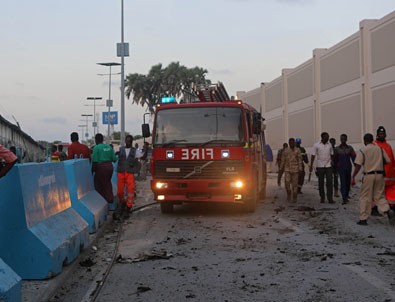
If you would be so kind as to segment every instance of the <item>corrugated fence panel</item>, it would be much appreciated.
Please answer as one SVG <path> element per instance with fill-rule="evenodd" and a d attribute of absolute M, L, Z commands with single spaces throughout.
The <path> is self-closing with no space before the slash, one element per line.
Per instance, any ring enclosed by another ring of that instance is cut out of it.
<path fill-rule="evenodd" d="M 288 104 L 296 101 L 313 95 L 313 71 L 312 64 L 308 64 L 310 65 L 304 66 L 296 71 L 291 73 L 288 78 Z"/>
<path fill-rule="evenodd" d="M 314 144 L 314 130 L 312 126 L 312 121 L 314 117 L 313 108 L 306 110 L 289 114 L 289 137 L 299 138 L 298 137 L 302 139 L 302 146 L 309 146 Z"/>
<path fill-rule="evenodd" d="M 389 22 L 373 30 L 371 34 L 372 46 L 372 69 L 374 73 L 378 71 L 395 65 L 395 18 Z"/>
<path fill-rule="evenodd" d="M 324 56 L 321 61 L 321 92 L 326 90 L 354 80 L 360 77 L 360 53 L 359 38 L 356 38 L 342 47 L 336 48 L 332 51 Z"/>
<path fill-rule="evenodd" d="M 361 100 L 360 93 L 352 96 L 342 99 L 336 102 L 329 103 L 322 106 L 322 131 L 328 132 L 330 136 L 335 138 L 337 142 L 339 142 L 341 133 L 347 134 L 349 143 L 356 143 L 361 141 L 362 134 L 361 131 Z"/>
<path fill-rule="evenodd" d="M 269 111 L 282 107 L 282 81 L 278 81 L 278 82 L 271 86 L 266 87 L 265 92 L 266 108 L 266 112 Z"/>
<path fill-rule="evenodd" d="M 386 128 L 387 138 L 389 140 L 395 140 L 395 125 L 394 121 L 395 115 L 395 103 L 394 99 L 395 95 L 395 83 L 391 83 L 393 84 L 375 89 L 372 93 L 373 101 L 373 122 L 376 128 L 381 125 Z"/>

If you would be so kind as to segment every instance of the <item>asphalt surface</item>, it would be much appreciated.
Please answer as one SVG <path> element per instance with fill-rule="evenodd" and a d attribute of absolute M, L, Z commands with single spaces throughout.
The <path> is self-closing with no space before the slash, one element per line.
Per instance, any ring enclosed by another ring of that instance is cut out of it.
<path fill-rule="evenodd" d="M 122 231 L 116 256 L 117 260 L 104 283 L 97 301 L 214 301 L 395 301 L 395 285 L 392 266 L 395 247 L 395 228 L 389 226 L 386 217 L 370 217 L 368 226 L 358 226 L 358 188 L 353 188 L 349 205 L 341 205 L 341 198 L 335 198 L 336 204 L 320 204 L 315 178 L 304 186 L 304 194 L 300 195 L 296 204 L 286 202 L 285 188 L 276 186 L 276 174 L 269 174 L 268 197 L 258 205 L 256 213 L 247 216 L 230 207 L 191 205 L 176 206 L 174 215 L 162 215 L 158 206 L 147 207 L 121 224 L 114 224 L 109 218 L 107 224 L 92 242 L 91 246 L 60 275 L 50 280 L 24 282 L 24 301 L 89 301 L 103 277 L 113 254 L 118 233 Z M 138 198 L 137 207 L 153 202 L 148 180 L 144 182 L 137 182 Z M 80 264 L 90 259 L 94 262 L 91 267 L 85 267 Z"/>
<path fill-rule="evenodd" d="M 45 280 L 22 280 L 22 302 L 41 302 L 51 300 L 58 290 L 71 278 L 72 278 L 76 271 L 86 260 L 89 265 L 89 259 L 93 258 L 89 254 L 97 252 L 97 246 L 103 246 L 102 241 L 106 242 L 108 246 L 105 251 L 100 251 L 104 261 L 104 263 L 100 269 L 91 271 L 89 275 L 93 276 L 97 271 L 101 272 L 108 264 L 109 260 L 112 256 L 112 251 L 114 250 L 115 242 L 117 236 L 118 226 L 114 222 L 112 218 L 113 211 L 110 211 L 105 222 L 101 228 L 95 234 L 90 234 L 89 241 L 89 247 L 82 252 L 72 263 L 64 267 L 61 274 L 58 275 L 53 278 Z M 143 181 L 137 181 L 136 184 L 137 197 L 136 202 L 136 207 L 141 207 L 153 202 L 153 195 L 150 186 L 150 177 L 147 177 L 147 180 Z"/>

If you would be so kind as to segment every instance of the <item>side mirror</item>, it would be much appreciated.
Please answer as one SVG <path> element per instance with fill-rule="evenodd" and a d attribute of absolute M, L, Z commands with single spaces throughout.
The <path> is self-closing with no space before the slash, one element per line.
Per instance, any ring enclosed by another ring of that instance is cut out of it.
<path fill-rule="evenodd" d="M 142 134 L 144 138 L 149 137 L 151 136 L 150 131 L 150 129 L 149 124 L 142 124 Z"/>
<path fill-rule="evenodd" d="M 253 133 L 259 135 L 261 133 L 262 129 L 262 118 L 260 113 L 256 112 L 253 116 Z"/>

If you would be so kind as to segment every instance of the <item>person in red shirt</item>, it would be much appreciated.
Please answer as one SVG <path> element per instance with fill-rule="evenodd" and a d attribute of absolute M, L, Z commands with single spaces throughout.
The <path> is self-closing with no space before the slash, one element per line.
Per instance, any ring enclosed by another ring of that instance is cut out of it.
<path fill-rule="evenodd" d="M 382 148 L 385 153 L 387 154 L 390 159 L 390 162 L 384 165 L 385 175 L 385 195 L 390 205 L 393 209 L 395 206 L 395 159 L 391 145 L 386 141 L 386 130 L 383 126 L 379 126 L 377 130 L 377 136 L 374 144 Z M 375 212 L 375 209 L 372 210 Z"/>
<path fill-rule="evenodd" d="M 0 163 L 1 161 L 0 170 L 0 178 L 6 175 L 10 169 L 14 166 L 17 161 L 17 159 L 16 155 L 0 144 Z"/>
<path fill-rule="evenodd" d="M 72 132 L 70 136 L 71 138 L 71 144 L 68 148 L 68 154 L 67 159 L 80 158 L 86 158 L 91 159 L 91 153 L 89 148 L 85 145 L 80 143 L 79 141 L 79 137 L 77 132 Z"/>

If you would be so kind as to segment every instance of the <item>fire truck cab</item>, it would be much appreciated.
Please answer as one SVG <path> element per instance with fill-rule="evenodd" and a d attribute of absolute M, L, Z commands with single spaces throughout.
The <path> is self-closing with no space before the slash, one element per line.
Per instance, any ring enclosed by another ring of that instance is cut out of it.
<path fill-rule="evenodd" d="M 254 212 L 259 199 L 265 197 L 266 185 L 265 137 L 262 125 L 263 117 L 253 107 L 239 100 L 206 100 L 211 95 L 201 93 L 199 102 L 179 104 L 175 102 L 170 102 L 158 105 L 155 112 L 152 135 L 153 152 L 150 161 L 152 178 L 151 185 L 155 200 L 160 203 L 162 213 L 172 212 L 175 204 L 181 204 L 185 202 L 203 202 L 234 203 L 241 204 L 246 212 Z M 143 127 L 143 136 L 149 136 L 149 127 L 146 123 Z"/>

